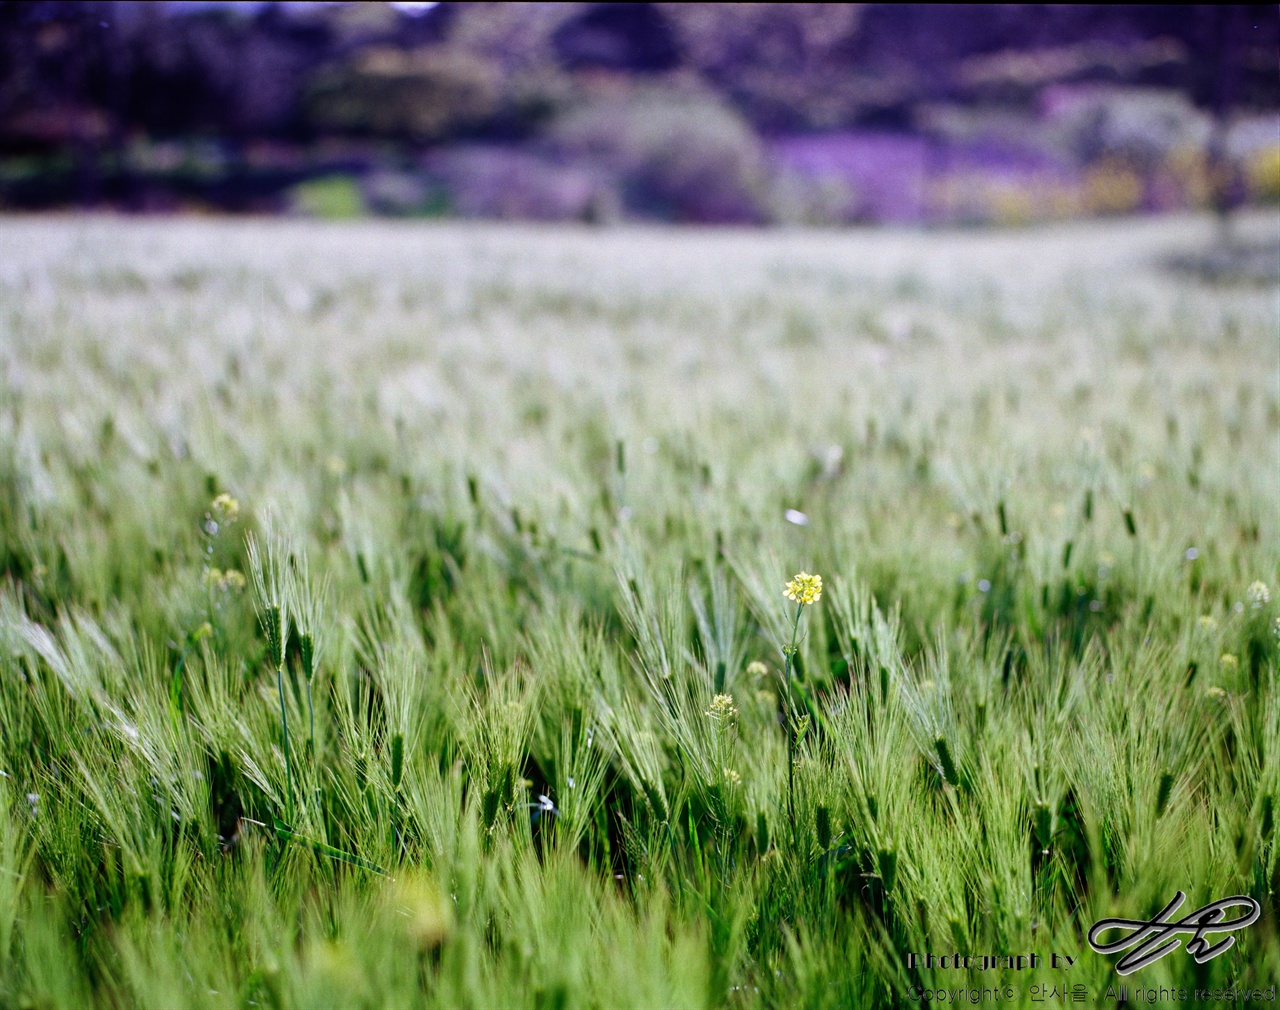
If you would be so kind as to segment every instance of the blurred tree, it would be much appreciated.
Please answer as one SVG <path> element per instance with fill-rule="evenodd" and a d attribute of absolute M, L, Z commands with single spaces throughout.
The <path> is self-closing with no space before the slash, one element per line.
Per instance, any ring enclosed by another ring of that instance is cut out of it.
<path fill-rule="evenodd" d="M 1231 213 L 1245 199 L 1245 172 L 1228 156 L 1227 139 L 1233 113 L 1241 108 L 1275 110 L 1280 104 L 1280 11 L 1274 4 L 1262 5 L 1199 5 L 1189 9 L 1190 19 L 1204 45 L 1207 58 L 1192 63 L 1186 85 L 1194 101 L 1210 111 L 1214 123 L 1207 148 L 1209 200 L 1217 218 L 1219 245 L 1232 245 Z"/>
<path fill-rule="evenodd" d="M 849 60 L 850 48 L 862 22 L 865 4 L 752 4 L 670 3 L 658 5 L 671 22 L 686 65 L 696 70 L 738 106 L 758 128 L 774 131 L 845 125 L 870 92 L 890 92 L 899 86 L 889 77 L 873 82 Z"/>
<path fill-rule="evenodd" d="M 317 131 L 406 139 L 419 142 L 434 140 L 483 122 L 498 110 L 501 94 L 500 70 L 478 55 L 439 46 L 406 51 L 385 46 L 361 51 L 352 61 L 318 74 L 307 97 L 308 120 Z"/>
<path fill-rule="evenodd" d="M 679 54 L 670 23 L 656 5 L 645 3 L 594 4 L 580 14 L 564 22 L 554 33 L 553 42 L 558 60 L 566 69 L 577 70 L 594 68 L 645 73 L 672 69 L 679 63 Z"/>

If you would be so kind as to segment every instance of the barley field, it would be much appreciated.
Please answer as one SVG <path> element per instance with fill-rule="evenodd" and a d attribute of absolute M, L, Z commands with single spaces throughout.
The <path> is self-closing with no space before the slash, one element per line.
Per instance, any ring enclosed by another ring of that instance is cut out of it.
<path fill-rule="evenodd" d="M 1087 223 L 1010 232 L 740 231 L 254 220 L 6 217 L 0 227 L 0 1002 L 13 1007 L 912 1007 L 972 985 L 989 1001 L 1028 1006 L 1056 986 L 1106 1003 L 1108 987 L 1267 988 L 1280 977 L 1278 805 L 1280 789 L 1280 290 L 1201 282 L 1162 271 L 1161 258 L 1201 247 L 1213 233 L 1207 218 Z M 1150 920 L 1181 890 L 1190 910 L 1231 895 L 1251 896 L 1262 916 L 1218 956 L 1199 964 L 1182 946 L 1126 978 L 1085 937 L 1102 917 Z M 1240 233 L 1280 242 L 1280 219 L 1271 211 L 1238 221 Z M 928 967 L 927 954 L 996 957 L 987 967 Z"/>

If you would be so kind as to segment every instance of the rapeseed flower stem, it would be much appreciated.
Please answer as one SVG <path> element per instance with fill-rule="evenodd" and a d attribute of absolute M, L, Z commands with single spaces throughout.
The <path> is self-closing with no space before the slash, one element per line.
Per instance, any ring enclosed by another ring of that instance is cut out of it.
<path fill-rule="evenodd" d="M 788 776 L 788 814 L 793 844 L 795 840 L 794 781 L 794 721 L 791 688 L 791 670 L 792 660 L 796 647 L 798 624 L 804 604 L 797 603 L 796 613 L 793 625 L 792 641 L 789 647 L 784 650 L 784 667 L 786 714 L 786 729 Z"/>
<path fill-rule="evenodd" d="M 804 607 L 819 601 L 822 591 L 822 576 L 799 572 L 785 587 L 784 596 L 796 603 L 796 608 L 790 645 L 783 649 L 786 715 L 786 729 L 788 772 L 788 810 L 793 846 L 796 840 L 796 824 L 794 800 L 795 726 L 791 686 L 793 664 L 797 649 L 798 627 Z"/>

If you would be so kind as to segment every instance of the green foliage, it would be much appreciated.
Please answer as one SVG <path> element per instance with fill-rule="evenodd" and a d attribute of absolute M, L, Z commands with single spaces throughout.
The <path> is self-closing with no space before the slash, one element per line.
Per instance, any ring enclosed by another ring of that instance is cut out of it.
<path fill-rule="evenodd" d="M 1178 951 L 1143 972 L 1143 984 L 1268 985 L 1278 969 L 1276 804 L 1280 788 L 1276 519 L 1278 391 L 1256 363 L 1275 340 L 1275 298 L 1248 291 L 1115 290 L 1100 266 L 1085 294 L 1053 277 L 986 289 L 971 238 L 876 239 L 929 282 L 880 278 L 842 250 L 860 236 L 600 235 L 274 224 L 269 260 L 257 224 L 9 222 L 35 264 L 0 272 L 8 331 L 0 420 L 0 1001 L 5 1006 L 856 1006 L 900 1004 L 908 986 L 1007 980 L 905 968 L 907 951 L 1079 953 L 1072 977 L 1101 993 L 1114 977 L 1112 961 L 1083 949 L 1079 933 L 1102 915 L 1149 916 L 1181 888 L 1195 901 L 1247 893 L 1265 905 L 1262 920 L 1205 967 Z M 929 318 L 936 336 L 856 336 L 851 319 Z M 797 616 L 782 587 L 799 570 L 823 575 L 822 597 Z M 997 270 L 1053 252 L 1032 235 Z M 193 255 L 206 267 L 201 286 L 171 283 Z M 814 340 L 788 344 L 785 327 L 802 312 Z M 973 261 L 962 285 L 943 287 L 959 254 Z"/>
<path fill-rule="evenodd" d="M 330 175 L 300 183 L 291 189 L 291 202 L 297 211 L 309 217 L 340 220 L 363 216 L 366 208 L 358 180 L 348 175 Z"/>

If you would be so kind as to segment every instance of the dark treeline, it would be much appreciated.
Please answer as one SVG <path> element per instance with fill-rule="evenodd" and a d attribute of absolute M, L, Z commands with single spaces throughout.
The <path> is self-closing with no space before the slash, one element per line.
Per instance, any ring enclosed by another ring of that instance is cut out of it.
<path fill-rule="evenodd" d="M 1031 109 L 1050 85 L 1092 82 L 1169 89 L 1218 116 L 1232 109 L 1280 107 L 1275 54 L 1280 44 L 1280 18 L 1274 5 L 1221 7 L 1138 5 L 895 5 L 529 4 L 447 3 L 413 11 L 386 4 L 69 2 L 11 2 L 0 3 L 0 158 L 58 159 L 69 179 L 109 176 L 111 156 L 140 141 L 211 139 L 234 164 L 244 145 L 264 142 L 311 150 L 320 142 L 343 144 L 377 142 L 381 152 L 419 152 L 458 142 L 524 142 L 588 94 L 660 86 L 696 91 L 725 105 L 761 137 L 862 129 L 920 132 L 935 106 Z"/>

